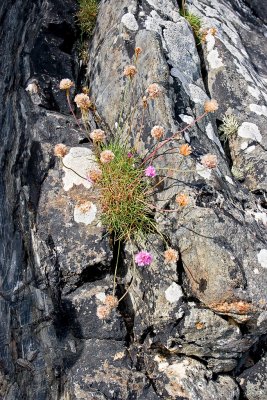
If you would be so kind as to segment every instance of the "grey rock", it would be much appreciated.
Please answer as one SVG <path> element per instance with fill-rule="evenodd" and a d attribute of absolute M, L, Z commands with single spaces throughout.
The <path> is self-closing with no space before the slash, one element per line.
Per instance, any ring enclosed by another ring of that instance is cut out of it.
<path fill-rule="evenodd" d="M 267 389 L 266 378 L 267 362 L 266 355 L 252 367 L 247 369 L 238 377 L 238 381 L 241 387 L 244 394 L 248 400 L 258 400 L 266 398 Z"/>

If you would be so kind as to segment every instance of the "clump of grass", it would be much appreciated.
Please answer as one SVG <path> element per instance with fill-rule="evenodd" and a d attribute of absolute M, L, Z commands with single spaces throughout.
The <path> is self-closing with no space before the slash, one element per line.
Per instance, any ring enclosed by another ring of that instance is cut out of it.
<path fill-rule="evenodd" d="M 239 127 L 239 125 L 238 121 L 235 116 L 236 115 L 231 114 L 227 115 L 228 114 L 224 115 L 222 122 L 223 122 L 219 129 L 220 137 L 222 141 L 226 142 L 229 138 L 234 136 L 236 134 Z"/>
<path fill-rule="evenodd" d="M 192 13 L 187 9 L 185 0 L 182 3 L 182 5 L 180 11 L 180 15 L 184 17 L 188 22 L 192 28 L 194 35 L 198 44 L 201 42 L 201 34 L 202 22 L 200 17 Z"/>
<path fill-rule="evenodd" d="M 79 10 L 77 14 L 77 16 L 82 35 L 83 36 L 90 36 L 92 33 L 95 26 L 98 12 L 98 8 L 99 2 L 98 0 L 79 0 Z"/>
<path fill-rule="evenodd" d="M 153 223 L 151 219 L 151 212 L 147 203 L 147 197 L 146 193 L 149 188 L 148 184 L 144 178 L 144 172 L 142 166 L 138 164 L 138 159 L 133 157 L 131 153 L 121 144 L 116 140 L 101 148 L 104 150 L 109 150 L 113 152 L 115 156 L 114 160 L 106 164 L 101 164 L 102 174 L 102 178 L 99 184 L 101 191 L 101 198 L 100 198 L 102 213 L 101 219 L 104 226 L 119 240 L 123 240 L 131 238 L 139 234 L 143 234 L 153 230 Z"/>

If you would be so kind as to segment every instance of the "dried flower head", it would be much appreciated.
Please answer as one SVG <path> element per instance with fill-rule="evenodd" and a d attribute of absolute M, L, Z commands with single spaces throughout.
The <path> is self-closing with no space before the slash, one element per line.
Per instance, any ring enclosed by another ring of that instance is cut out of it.
<path fill-rule="evenodd" d="M 167 249 L 164 253 L 165 263 L 173 263 L 177 262 L 178 258 L 178 252 L 175 250 L 171 248 Z"/>
<path fill-rule="evenodd" d="M 75 85 L 74 84 L 70 79 L 63 79 L 60 81 L 59 88 L 62 90 L 68 90 Z"/>
<path fill-rule="evenodd" d="M 99 169 L 94 169 L 90 171 L 89 171 L 87 176 L 89 181 L 92 183 L 96 183 L 100 181 L 102 177 L 102 171 Z"/>
<path fill-rule="evenodd" d="M 114 153 L 110 150 L 105 150 L 100 153 L 100 160 L 102 164 L 103 162 L 103 164 L 111 162 L 115 157 Z"/>
<path fill-rule="evenodd" d="M 115 308 L 117 307 L 119 302 L 118 301 L 117 297 L 116 297 L 112 295 L 107 295 L 104 302 L 106 306 L 107 306 L 111 309 Z"/>
<path fill-rule="evenodd" d="M 212 35 L 215 36 L 217 33 L 217 28 L 213 27 L 211 27 L 208 32 Z"/>
<path fill-rule="evenodd" d="M 83 93 L 79 94 L 77 94 L 74 99 L 74 101 L 77 105 L 77 107 L 82 109 L 83 110 L 88 110 L 92 104 L 90 99 L 88 95 Z"/>
<path fill-rule="evenodd" d="M 136 58 L 138 58 L 138 57 L 142 52 L 142 48 L 138 47 L 137 48 L 136 46 L 135 51 Z"/>
<path fill-rule="evenodd" d="M 142 251 L 135 255 L 135 261 L 138 266 L 143 266 L 150 265 L 152 261 L 152 256 L 149 252 L 143 251 Z"/>
<path fill-rule="evenodd" d="M 133 65 L 129 65 L 125 67 L 123 75 L 132 79 L 135 75 L 136 75 L 137 71 L 136 67 Z"/>
<path fill-rule="evenodd" d="M 205 102 L 204 105 L 204 111 L 207 113 L 214 112 L 218 110 L 218 104 L 216 100 L 215 99 L 211 99 L 211 100 Z"/>
<path fill-rule="evenodd" d="M 63 158 L 68 152 L 68 150 L 66 146 L 67 145 L 65 145 L 61 143 L 56 145 L 55 144 L 54 151 L 54 155 L 57 157 Z"/>
<path fill-rule="evenodd" d="M 191 146 L 188 145 L 188 144 L 184 144 L 180 147 L 179 151 L 181 155 L 186 156 L 190 155 L 192 153 L 192 149 Z"/>
<path fill-rule="evenodd" d="M 201 158 L 201 161 L 202 165 L 210 169 L 216 168 L 218 164 L 218 160 L 216 155 L 210 154 L 209 153 L 205 155 Z"/>
<path fill-rule="evenodd" d="M 151 165 L 149 166 L 145 169 L 145 176 L 148 177 L 155 177 L 156 175 L 156 169 Z"/>
<path fill-rule="evenodd" d="M 163 127 L 159 126 L 154 126 L 151 131 L 151 133 L 152 137 L 153 137 L 158 140 L 164 135 L 164 131 Z"/>
<path fill-rule="evenodd" d="M 90 133 L 90 137 L 94 143 L 101 143 L 105 140 L 106 136 L 104 131 L 100 129 L 96 129 L 94 130 Z"/>
<path fill-rule="evenodd" d="M 146 109 L 148 106 L 148 101 L 147 96 L 143 96 L 142 100 L 144 109 Z"/>
<path fill-rule="evenodd" d="M 85 86 L 82 88 L 82 92 L 87 95 L 88 95 L 90 90 L 89 89 L 87 86 Z"/>
<path fill-rule="evenodd" d="M 102 320 L 107 318 L 110 314 L 111 312 L 111 308 L 106 305 L 100 305 L 97 307 L 97 311 L 96 313 L 98 318 Z"/>
<path fill-rule="evenodd" d="M 178 205 L 182 207 L 184 207 L 188 205 L 189 203 L 189 198 L 186 194 L 182 194 L 182 193 L 176 196 L 176 200 L 175 200 Z"/>
<path fill-rule="evenodd" d="M 85 214 L 89 212 L 91 210 L 93 203 L 90 201 L 83 201 L 82 203 L 81 201 L 77 207 L 81 213 Z"/>
<path fill-rule="evenodd" d="M 154 83 L 152 84 L 150 84 L 147 89 L 147 93 L 148 93 L 150 98 L 153 99 L 154 99 L 160 96 L 161 92 L 160 86 L 158 84 Z"/>

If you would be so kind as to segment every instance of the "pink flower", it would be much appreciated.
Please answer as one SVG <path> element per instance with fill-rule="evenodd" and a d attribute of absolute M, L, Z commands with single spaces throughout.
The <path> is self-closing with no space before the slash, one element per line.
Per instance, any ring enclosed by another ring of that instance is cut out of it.
<path fill-rule="evenodd" d="M 127 155 L 128 158 L 133 158 L 133 155 L 130 151 Z"/>
<path fill-rule="evenodd" d="M 151 166 L 148 166 L 145 170 L 145 176 L 150 177 L 155 177 L 156 175 L 156 169 L 154 167 L 150 165 Z"/>
<path fill-rule="evenodd" d="M 135 261 L 138 266 L 141 266 L 150 265 L 152 261 L 152 255 L 149 253 L 145 251 L 142 251 L 135 255 Z"/>

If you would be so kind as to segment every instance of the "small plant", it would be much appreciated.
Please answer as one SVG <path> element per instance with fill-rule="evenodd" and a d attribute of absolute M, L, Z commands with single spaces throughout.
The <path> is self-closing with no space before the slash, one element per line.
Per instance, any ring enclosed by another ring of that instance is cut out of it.
<path fill-rule="evenodd" d="M 90 36 L 92 33 L 95 26 L 98 12 L 98 8 L 99 2 L 98 0 L 78 0 L 79 2 L 79 10 L 77 14 L 77 16 L 82 36 Z"/>
<path fill-rule="evenodd" d="M 164 241 L 166 248 L 162 256 L 164 263 L 176 263 L 178 258 L 178 251 L 170 248 L 167 240 L 158 229 L 154 216 L 155 211 L 163 214 L 176 213 L 190 204 L 190 197 L 185 193 L 177 193 L 175 200 L 175 206 L 167 210 L 157 207 L 154 203 L 154 197 L 161 183 L 172 173 L 181 171 L 180 166 L 186 158 L 191 156 L 193 148 L 185 143 L 178 146 L 177 142 L 182 138 L 181 134 L 192 127 L 209 113 L 215 112 L 218 108 L 216 100 L 205 101 L 203 113 L 190 124 L 184 128 L 167 136 L 164 127 L 157 125 L 151 128 L 151 139 L 155 142 L 151 150 L 146 150 L 143 156 L 140 152 L 141 135 L 144 129 L 146 116 L 149 112 L 150 105 L 156 107 L 158 98 L 163 96 L 163 89 L 158 83 L 151 83 L 136 101 L 134 96 L 135 86 L 138 81 L 138 70 L 137 65 L 142 49 L 136 48 L 132 64 L 125 67 L 123 72 L 126 82 L 123 93 L 121 110 L 114 131 L 108 132 L 101 129 L 104 125 L 95 106 L 89 96 L 88 90 L 84 88 L 83 92 L 75 96 L 74 101 L 81 115 L 81 119 L 77 118 L 70 100 L 70 91 L 74 85 L 69 79 L 63 79 L 60 84 L 60 88 L 65 91 L 70 110 L 77 123 L 92 144 L 95 164 L 84 177 L 72 169 L 79 177 L 91 182 L 93 186 L 93 191 L 88 193 L 88 197 L 96 198 L 100 206 L 100 217 L 102 224 L 113 237 L 118 244 L 117 260 L 115 269 L 112 296 L 107 297 L 107 302 L 100 305 L 97 310 L 97 314 L 100 319 L 105 319 L 118 304 L 127 293 L 129 287 L 119 300 L 115 298 L 118 262 L 122 244 L 127 241 L 138 243 L 143 242 L 149 232 L 158 233 Z M 171 142 L 173 151 L 177 147 L 177 161 L 179 167 L 174 169 L 157 167 L 157 157 L 162 155 L 161 149 Z M 132 254 L 134 268 L 148 266 L 153 262 L 153 257 L 145 248 L 136 254 Z M 218 163 L 216 155 L 206 154 L 199 160 L 204 168 L 215 169 Z M 55 155 L 59 158 L 65 168 L 64 159 L 67 153 L 67 147 L 62 144 L 57 144 L 54 149 Z M 127 118 L 122 118 L 125 113 L 125 93 L 131 93 L 130 113 Z M 88 113 L 92 112 L 100 128 L 90 131 Z M 191 170 L 184 170 L 190 172 L 195 172 L 195 168 Z M 168 174 L 163 174 L 166 169 Z"/>
<path fill-rule="evenodd" d="M 222 125 L 219 127 L 220 139 L 224 142 L 228 141 L 228 140 L 236 134 L 239 127 L 239 125 L 238 121 L 235 116 L 236 115 L 230 114 L 225 114 L 222 121 Z"/>
<path fill-rule="evenodd" d="M 192 13 L 187 9 L 185 0 L 183 0 L 182 3 L 182 5 L 180 11 L 180 15 L 184 17 L 188 22 L 192 28 L 193 32 L 197 42 L 197 44 L 200 44 L 202 36 L 201 33 L 202 22 L 200 17 Z"/>
<path fill-rule="evenodd" d="M 151 215 L 151 210 L 147 202 L 148 192 L 151 185 L 144 173 L 144 169 L 137 157 L 134 157 L 132 152 L 118 141 L 112 141 L 111 143 L 102 147 L 102 153 L 110 151 L 115 156 L 110 162 L 102 163 L 102 177 L 98 184 L 101 190 L 102 195 L 100 199 L 102 214 L 101 219 L 104 226 L 106 226 L 109 232 L 113 233 L 118 240 L 126 240 L 135 236 L 144 234 L 154 230 Z"/>

